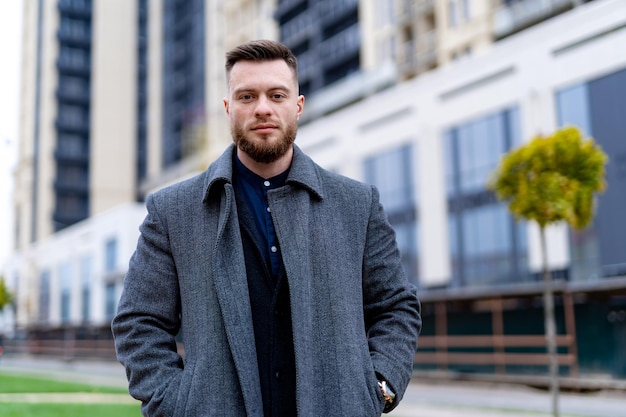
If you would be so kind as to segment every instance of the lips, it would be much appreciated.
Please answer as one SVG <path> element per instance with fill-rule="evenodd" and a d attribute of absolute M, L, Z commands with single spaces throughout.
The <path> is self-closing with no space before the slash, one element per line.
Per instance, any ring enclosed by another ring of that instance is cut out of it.
<path fill-rule="evenodd" d="M 264 124 L 258 124 L 253 126 L 251 130 L 259 134 L 269 134 L 273 132 L 277 129 L 277 125 L 266 123 L 262 123 Z"/>
<path fill-rule="evenodd" d="M 252 130 L 263 130 L 276 129 L 276 126 L 272 124 L 265 123 L 263 124 L 258 124 L 254 126 L 253 126 Z"/>

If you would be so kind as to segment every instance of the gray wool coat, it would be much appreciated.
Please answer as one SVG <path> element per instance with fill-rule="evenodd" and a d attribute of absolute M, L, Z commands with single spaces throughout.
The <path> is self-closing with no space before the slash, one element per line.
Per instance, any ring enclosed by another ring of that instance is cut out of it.
<path fill-rule="evenodd" d="M 263 411 L 247 280 L 232 179 L 233 144 L 203 174 L 151 194 L 146 201 L 148 213 L 141 227 L 137 248 L 130 261 L 118 310 L 112 325 L 118 359 L 126 367 L 130 394 L 141 401 L 144 416 L 263 416 Z M 302 417 L 352 416 L 356 417 L 381 416 L 384 404 L 377 382 L 377 373 L 389 382 L 400 400 L 411 377 L 413 358 L 421 325 L 420 310 L 415 288 L 408 283 L 402 268 L 393 230 L 387 221 L 375 188 L 323 170 L 296 146 L 286 186 L 269 192 L 268 199 L 281 249 L 290 293 L 297 382 L 296 391 L 298 415 Z M 182 330 L 186 359 L 177 354 L 175 337 Z"/>

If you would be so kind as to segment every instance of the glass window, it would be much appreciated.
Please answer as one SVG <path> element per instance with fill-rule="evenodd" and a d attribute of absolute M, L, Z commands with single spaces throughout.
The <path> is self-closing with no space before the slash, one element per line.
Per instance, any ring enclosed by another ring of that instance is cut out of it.
<path fill-rule="evenodd" d="M 499 203 L 486 187 L 489 178 L 504 153 L 520 140 L 518 109 L 506 109 L 449 129 L 443 134 L 444 146 L 446 181 L 449 203 L 448 233 L 450 244 L 451 269 L 453 276 L 451 282 L 458 286 L 489 284 L 527 278 L 527 257 L 525 227 L 515 221 L 504 203 Z"/>
<path fill-rule="evenodd" d="M 61 46 L 60 53 L 60 62 L 65 65 L 67 65 L 76 68 L 81 68 L 87 65 L 88 61 L 88 54 L 86 50 L 79 48 L 74 48 L 66 46 Z"/>
<path fill-rule="evenodd" d="M 418 269 L 418 260 L 417 255 L 419 251 L 416 237 L 419 232 L 417 222 L 408 222 L 394 225 L 398 247 L 401 253 L 403 267 L 410 281 L 417 285 Z"/>
<path fill-rule="evenodd" d="M 622 276 L 626 274 L 626 253 L 623 249 L 623 238 L 626 233 L 626 225 L 623 214 L 626 203 L 626 150 L 626 112 L 626 68 L 574 86 L 556 92 L 557 111 L 560 126 L 573 125 L 579 127 L 585 137 L 592 137 L 608 156 L 609 161 L 606 167 L 606 178 L 609 186 L 598 198 L 592 223 L 583 230 L 571 230 L 570 239 L 570 253 L 571 257 L 570 276 L 572 280 L 593 280 L 601 277 Z"/>
<path fill-rule="evenodd" d="M 465 253 L 469 266 L 466 277 L 468 281 L 477 282 L 494 282 L 512 273 L 508 259 L 513 243 L 511 233 L 511 223 L 505 205 L 488 205 L 469 210 L 463 216 L 463 232 Z"/>
<path fill-rule="evenodd" d="M 43 270 L 40 275 L 39 308 L 39 322 L 47 322 L 49 319 L 50 297 L 50 286 L 51 274 L 49 270 Z"/>
<path fill-rule="evenodd" d="M 92 272 L 92 258 L 90 255 L 86 255 L 81 258 L 80 265 L 81 289 L 81 299 L 82 303 L 81 316 L 83 321 L 86 322 L 90 320 L 91 298 Z"/>
<path fill-rule="evenodd" d="M 64 133 L 60 133 L 58 136 L 58 151 L 64 155 L 78 158 L 87 156 L 87 145 L 86 141 L 80 135 Z"/>
<path fill-rule="evenodd" d="M 445 162 L 444 160 L 445 178 L 447 195 L 450 196 L 456 192 L 456 183 L 455 168 L 458 164 L 456 160 L 455 150 L 456 148 L 454 145 L 456 131 L 450 130 L 444 133 L 444 154 Z"/>
<path fill-rule="evenodd" d="M 116 285 L 112 282 L 108 282 L 105 287 L 105 315 L 108 320 L 110 320 L 114 317 L 116 309 L 117 300 L 116 291 Z"/>
<path fill-rule="evenodd" d="M 59 275 L 61 291 L 61 301 L 60 306 L 61 310 L 60 312 L 62 322 L 66 323 L 70 321 L 71 295 L 72 272 L 71 263 L 69 262 L 65 262 L 60 265 L 59 270 Z"/>
<path fill-rule="evenodd" d="M 105 272 L 110 273 L 115 271 L 117 267 L 117 238 L 111 238 L 106 242 L 105 247 Z"/>
<path fill-rule="evenodd" d="M 462 4 L 463 16 L 464 20 L 470 20 L 471 16 L 470 0 L 462 0 Z"/>
<path fill-rule="evenodd" d="M 599 245 L 597 232 L 593 225 L 581 231 L 571 230 L 570 235 L 571 277 L 573 281 L 590 279 L 591 276 L 597 278 L 600 267 Z M 575 85 L 556 93 L 558 121 L 560 126 L 574 125 L 578 127 L 585 136 L 590 135 L 592 131 L 590 113 L 588 83 Z"/>
<path fill-rule="evenodd" d="M 375 4 L 376 4 L 376 27 L 379 28 L 385 27 L 391 25 L 395 22 L 395 16 L 393 6 L 393 2 L 386 0 L 377 0 Z"/>
<path fill-rule="evenodd" d="M 413 178 L 412 157 L 413 149 L 411 145 L 405 145 L 369 158 L 365 162 L 366 181 L 376 186 L 380 194 L 380 198 L 390 222 L 394 228 L 399 249 L 402 254 L 404 267 L 410 281 L 417 284 L 418 268 L 418 251 L 417 240 L 418 226 L 415 188 Z"/>
<path fill-rule="evenodd" d="M 459 174 L 461 190 L 466 193 L 484 189 L 491 173 L 496 167 L 502 154 L 505 150 L 505 138 L 503 124 L 503 114 L 499 114 L 486 118 L 482 118 L 458 128 L 459 164 Z"/>
<path fill-rule="evenodd" d="M 504 126 L 504 131 L 508 136 L 507 149 L 513 149 L 523 144 L 522 136 L 522 132 L 520 116 L 518 108 L 513 108 L 505 113 L 506 117 L 506 123 Z"/>
<path fill-rule="evenodd" d="M 448 218 L 448 239 L 450 247 L 449 247 L 451 262 L 451 269 L 452 279 L 457 281 L 452 285 L 458 286 L 461 284 L 459 280 L 461 279 L 461 265 L 462 261 L 461 254 L 458 227 L 458 216 L 451 212 Z"/>
<path fill-rule="evenodd" d="M 584 83 L 568 88 L 557 93 L 558 120 L 561 126 L 572 125 L 576 126 L 580 128 L 584 136 L 591 136 L 592 129 L 590 115 L 588 92 L 588 84 Z"/>
<path fill-rule="evenodd" d="M 380 192 L 381 200 L 385 206 L 386 210 L 391 211 L 398 210 L 414 204 L 414 191 L 411 168 L 411 154 L 412 150 L 411 146 L 405 146 L 366 160 L 366 172 L 368 182 L 376 186 Z"/>
<path fill-rule="evenodd" d="M 458 24 L 457 5 L 456 0 L 450 0 L 448 3 L 449 21 L 449 25 L 452 27 L 456 27 Z"/>
<path fill-rule="evenodd" d="M 66 105 L 60 105 L 59 108 L 59 119 L 62 123 L 71 127 L 77 128 L 81 128 L 86 125 L 86 112 L 84 108 L 80 106 Z"/>

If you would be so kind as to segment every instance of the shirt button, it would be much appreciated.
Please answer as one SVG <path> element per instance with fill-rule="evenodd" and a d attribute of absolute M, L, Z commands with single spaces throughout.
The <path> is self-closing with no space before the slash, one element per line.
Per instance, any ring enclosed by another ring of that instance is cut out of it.
<path fill-rule="evenodd" d="M 264 185 L 268 187 L 270 186 L 270 182 L 268 181 L 264 181 Z"/>
<path fill-rule="evenodd" d="M 271 210 L 269 206 L 266 208 L 267 212 L 271 212 Z"/>
<path fill-rule="evenodd" d="M 275 376 L 276 380 L 281 381 L 282 381 L 284 376 L 283 372 L 279 370 L 275 372 Z"/>
<path fill-rule="evenodd" d="M 271 246 L 270 250 L 274 253 L 276 253 L 278 250 L 279 249 L 275 246 Z"/>

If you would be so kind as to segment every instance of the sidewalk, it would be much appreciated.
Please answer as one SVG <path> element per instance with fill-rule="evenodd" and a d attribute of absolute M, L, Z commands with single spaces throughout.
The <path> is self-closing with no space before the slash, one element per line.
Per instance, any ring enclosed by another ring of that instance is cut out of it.
<path fill-rule="evenodd" d="M 527 417 L 536 416 L 547 417 L 552 416 L 550 395 L 548 391 L 540 390 L 521 385 L 502 384 L 478 382 L 440 381 L 414 378 L 408 387 L 402 402 L 391 415 L 398 417 L 450 417 L 454 416 L 463 417 Z M 626 396 L 623 391 L 598 391 L 591 393 L 573 393 L 561 392 L 559 396 L 560 417 L 626 417 Z"/>

